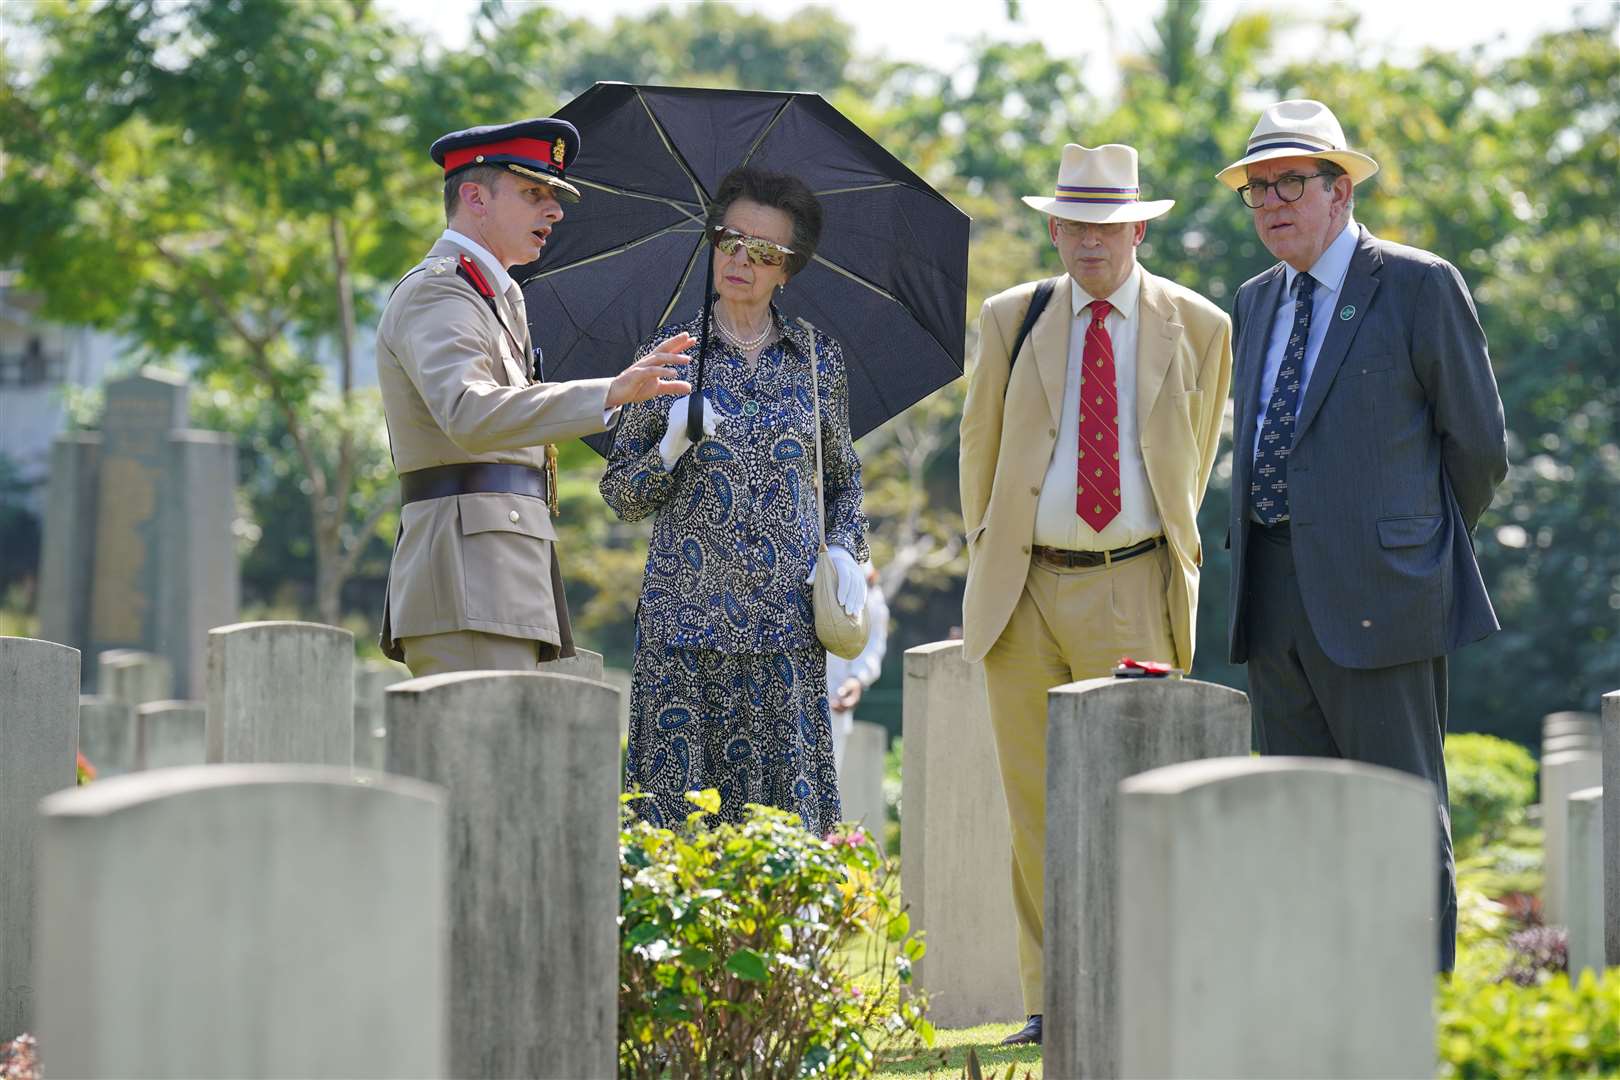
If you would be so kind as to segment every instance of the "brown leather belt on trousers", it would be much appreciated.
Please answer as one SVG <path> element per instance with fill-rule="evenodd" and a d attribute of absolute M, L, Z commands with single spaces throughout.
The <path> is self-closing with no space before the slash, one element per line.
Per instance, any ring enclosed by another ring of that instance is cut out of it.
<path fill-rule="evenodd" d="M 1034 544 L 1031 556 L 1047 565 L 1062 568 L 1082 568 L 1108 565 L 1152 551 L 1165 544 L 1165 537 L 1159 536 L 1136 544 L 1108 551 L 1083 551 L 1059 549 Z"/>
<path fill-rule="evenodd" d="M 503 493 L 545 498 L 549 490 L 545 471 L 522 465 L 494 463 L 461 463 L 425 468 L 400 474 L 401 504 L 465 494 L 484 493 Z"/>

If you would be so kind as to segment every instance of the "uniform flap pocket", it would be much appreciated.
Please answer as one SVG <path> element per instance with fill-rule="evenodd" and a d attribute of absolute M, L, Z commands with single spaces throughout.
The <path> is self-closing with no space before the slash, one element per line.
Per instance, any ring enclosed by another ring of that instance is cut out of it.
<path fill-rule="evenodd" d="M 1380 519 L 1376 522 L 1381 546 L 1385 548 L 1395 548 L 1421 545 L 1430 541 L 1437 533 L 1443 520 L 1440 515 Z"/>
<path fill-rule="evenodd" d="M 490 532 L 516 533 L 539 539 L 556 540 L 556 534 L 550 518 L 549 509 L 543 500 L 529 496 L 500 493 L 477 493 L 457 496 L 462 534 L 469 535 Z"/>

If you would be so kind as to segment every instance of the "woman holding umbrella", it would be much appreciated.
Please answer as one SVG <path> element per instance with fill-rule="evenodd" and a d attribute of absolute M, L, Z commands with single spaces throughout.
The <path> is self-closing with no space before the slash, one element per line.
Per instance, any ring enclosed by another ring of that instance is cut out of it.
<path fill-rule="evenodd" d="M 634 802 L 638 814 L 657 824 L 678 824 L 691 809 L 687 791 L 718 788 L 723 820 L 740 820 L 744 804 L 760 803 L 795 811 L 816 834 L 828 833 L 841 814 L 825 684 L 826 654 L 816 635 L 808 584 L 821 540 L 814 472 L 817 455 L 810 357 L 815 357 L 822 448 L 826 542 L 838 572 L 838 601 L 851 614 L 864 605 L 866 548 L 860 466 L 849 429 L 847 380 L 840 345 L 807 325 L 788 322 L 771 300 L 812 258 L 821 232 L 822 206 L 806 184 L 794 177 L 745 165 L 722 179 L 704 223 L 713 250 L 713 307 L 650 334 L 641 351 L 684 329 L 696 337 L 705 368 L 700 441 L 693 445 L 688 401 L 663 398 L 627 407 L 599 488 L 608 505 L 625 521 L 655 518 L 637 619 L 626 786 L 651 796 Z"/>

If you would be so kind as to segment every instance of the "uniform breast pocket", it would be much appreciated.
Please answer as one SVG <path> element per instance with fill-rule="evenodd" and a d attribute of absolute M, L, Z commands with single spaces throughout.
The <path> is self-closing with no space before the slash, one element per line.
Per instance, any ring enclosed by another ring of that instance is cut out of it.
<path fill-rule="evenodd" d="M 551 543 L 557 537 L 546 504 L 538 498 L 509 494 L 489 493 L 458 496 L 467 616 L 471 619 L 521 626 L 554 627 L 556 622 L 551 587 Z"/>

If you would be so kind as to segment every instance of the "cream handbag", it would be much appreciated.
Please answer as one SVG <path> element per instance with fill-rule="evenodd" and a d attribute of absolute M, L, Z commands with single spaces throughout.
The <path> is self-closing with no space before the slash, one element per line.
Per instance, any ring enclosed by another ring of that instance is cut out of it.
<path fill-rule="evenodd" d="M 817 499 L 817 522 L 820 541 L 813 585 L 812 602 L 817 636 L 827 651 L 846 660 L 855 659 L 865 649 L 870 629 L 865 605 L 852 617 L 837 600 L 837 568 L 830 556 L 825 537 L 824 481 L 816 350 L 816 331 L 810 323 L 800 318 L 799 323 L 809 332 L 813 409 L 815 429 L 816 469 L 814 483 Z"/>

